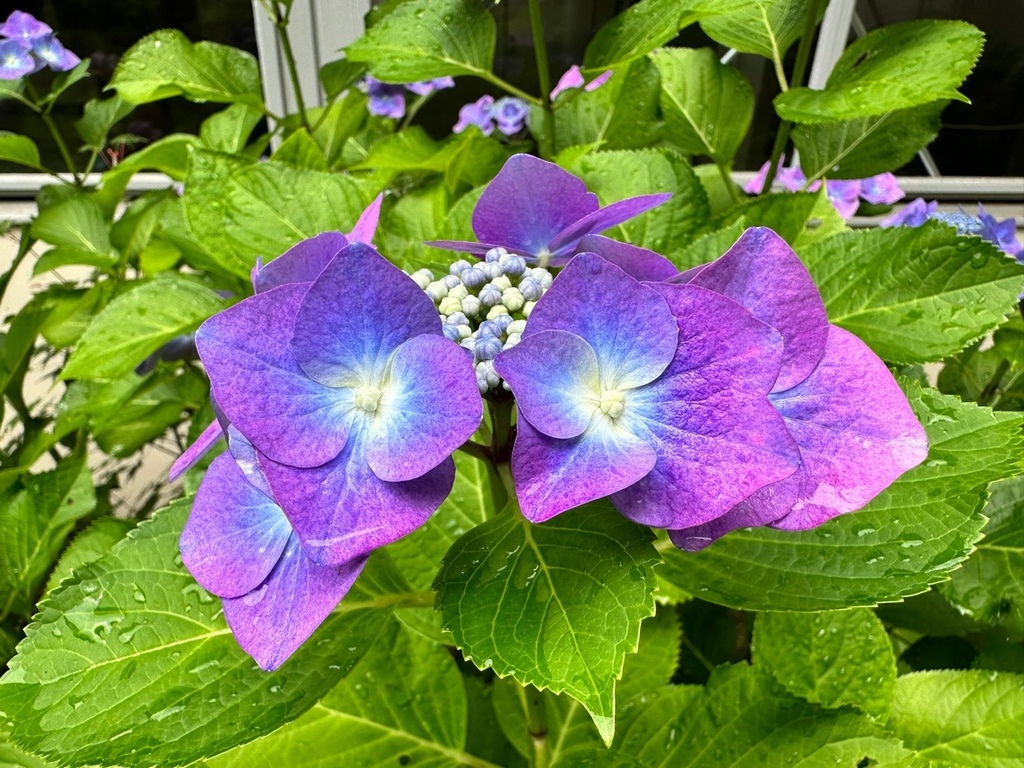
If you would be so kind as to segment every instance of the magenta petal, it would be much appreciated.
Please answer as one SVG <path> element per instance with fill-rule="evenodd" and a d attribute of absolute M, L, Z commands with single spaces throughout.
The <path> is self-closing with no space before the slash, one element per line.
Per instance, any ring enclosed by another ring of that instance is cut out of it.
<path fill-rule="evenodd" d="M 599 233 L 628 220 L 661 204 L 671 198 L 671 193 L 659 193 L 633 197 L 616 202 L 584 216 L 566 227 L 551 240 L 549 247 L 553 253 L 559 253 L 564 249 L 571 253 L 580 238 L 585 235 Z"/>
<path fill-rule="evenodd" d="M 349 242 L 357 242 L 371 245 L 379 220 L 383 196 L 381 192 L 360 215 L 351 232 L 346 235 Z"/>
<path fill-rule="evenodd" d="M 287 284 L 312 282 L 324 268 L 349 242 L 341 232 L 325 232 L 300 242 L 257 270 L 253 279 L 255 293 L 262 293 L 272 288 Z"/>
<path fill-rule="evenodd" d="M 597 210 L 599 206 L 597 196 L 587 191 L 583 181 L 556 165 L 527 154 L 516 154 L 510 158 L 484 191 L 475 207 L 472 219 L 473 230 L 480 241 L 498 243 L 509 249 L 520 249 L 536 256 L 548 251 L 552 239 L 572 223 Z"/>
<path fill-rule="evenodd" d="M 801 450 L 803 467 L 799 477 L 798 499 L 790 512 L 772 526 L 787 530 L 802 530 L 814 527 L 840 514 L 860 509 L 902 474 L 925 460 L 929 449 L 926 434 L 908 404 L 904 394 L 883 362 L 858 337 L 834 326 L 829 329 L 828 342 L 823 360 L 808 379 L 790 390 L 772 396 L 772 401 L 784 417 Z"/>
<path fill-rule="evenodd" d="M 391 482 L 410 480 L 421 476 L 438 465 L 469 438 L 479 426 L 482 416 L 482 402 L 471 360 L 463 349 L 442 336 L 421 335 L 408 340 L 397 348 L 389 361 L 387 383 L 377 410 L 372 418 L 367 446 L 367 462 L 378 478 Z"/>
<path fill-rule="evenodd" d="M 224 453 L 213 461 L 197 492 L 190 515 L 180 538 L 180 549 L 183 563 L 196 580 L 208 591 L 221 597 L 238 597 L 251 591 L 267 578 L 280 556 L 291 534 L 291 527 L 280 509 L 273 501 L 247 482 L 231 455 Z"/>
<path fill-rule="evenodd" d="M 658 450 L 658 463 L 645 478 L 613 496 L 613 502 L 626 517 L 643 524 L 674 529 L 690 527 L 718 517 L 758 489 L 792 474 L 799 462 L 799 453 L 782 419 L 766 396 L 777 375 L 783 345 L 777 333 L 727 297 L 695 286 L 658 284 L 679 323 L 679 353 L 665 372 L 657 381 L 628 393 L 623 425 L 635 433 L 646 427 Z"/>
<path fill-rule="evenodd" d="M 523 337 L 546 330 L 563 330 L 578 336 L 590 344 L 597 356 L 602 388 L 626 389 L 648 383 L 664 371 L 675 355 L 678 338 L 676 322 L 666 301 L 653 287 L 640 283 L 616 266 L 594 254 L 578 254 L 554 281 L 532 312 Z"/>
<path fill-rule="evenodd" d="M 616 426 L 605 418 L 596 418 L 589 429 L 579 437 L 565 440 L 550 438 L 538 431 L 524 419 L 519 419 L 517 436 L 513 447 L 512 470 L 517 496 L 524 516 L 533 522 L 540 523 L 568 509 L 611 494 L 635 483 L 651 471 L 656 459 L 654 449 L 643 440 Z"/>
<path fill-rule="evenodd" d="M 355 387 L 380 381 L 387 361 L 394 350 L 407 339 L 422 334 L 442 335 L 440 317 L 432 301 L 411 278 L 385 259 L 370 246 L 356 242 L 348 246 L 328 265 L 308 288 L 295 315 L 294 330 L 291 346 L 296 360 L 309 377 L 329 387 Z"/>
<path fill-rule="evenodd" d="M 691 275 L 689 283 L 715 291 L 740 303 L 763 322 L 777 329 L 782 335 L 784 343 L 782 365 L 773 392 L 790 388 L 807 377 L 821 359 L 828 331 L 827 316 L 819 292 L 806 268 L 787 243 L 769 228 L 758 227 L 747 230 L 723 256 L 702 268 L 684 274 Z"/>
<path fill-rule="evenodd" d="M 577 253 L 592 252 L 619 267 L 632 277 L 639 281 L 660 282 L 676 276 L 680 270 L 663 256 L 653 251 L 599 235 L 585 235 L 576 246 Z"/>
<path fill-rule="evenodd" d="M 169 471 L 168 478 L 169 482 L 174 482 L 185 472 L 197 463 L 213 446 L 225 434 L 218 420 L 214 419 L 203 431 L 192 445 L 187 448 L 174 462 Z"/>
<path fill-rule="evenodd" d="M 395 541 L 423 524 L 449 494 L 454 481 L 454 462 L 449 458 L 422 476 L 413 480 L 392 483 L 381 480 L 371 469 L 366 459 L 366 437 L 364 429 L 354 429 L 341 455 L 324 465 L 309 469 L 300 469 L 261 459 L 261 465 L 277 500 L 300 538 L 305 552 L 317 562 L 327 565 L 338 565 Z"/>
<path fill-rule="evenodd" d="M 601 390 L 597 357 L 592 347 L 583 338 L 561 330 L 547 330 L 524 337 L 520 343 L 501 352 L 494 360 L 495 369 L 508 383 L 515 395 L 518 412 L 546 436 L 563 439 L 577 437 L 585 431 L 600 404 Z"/>
<path fill-rule="evenodd" d="M 263 585 L 241 597 L 223 600 L 224 616 L 240 646 L 266 671 L 276 669 L 300 646 L 327 617 L 348 592 L 365 563 L 366 558 L 359 558 L 335 567 L 317 565 L 304 554 L 296 537 L 292 534 L 276 566 Z"/>
<path fill-rule="evenodd" d="M 250 297 L 208 319 L 196 332 L 196 345 L 210 379 L 214 399 L 230 422 L 260 450 L 274 460 L 297 466 L 317 466 L 336 456 L 344 445 L 351 416 L 351 404 L 340 391 L 327 388 L 308 378 L 298 365 L 288 343 L 296 310 L 307 288 L 307 284 L 290 284 Z"/>

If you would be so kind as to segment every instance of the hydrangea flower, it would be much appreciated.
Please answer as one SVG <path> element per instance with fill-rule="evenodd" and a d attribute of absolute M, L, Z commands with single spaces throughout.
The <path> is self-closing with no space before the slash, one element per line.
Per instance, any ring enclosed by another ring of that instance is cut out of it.
<path fill-rule="evenodd" d="M 921 198 L 916 198 L 901 209 L 879 220 L 879 226 L 883 227 L 902 226 L 921 226 L 937 209 L 937 201 L 926 202 Z"/>
<path fill-rule="evenodd" d="M 510 136 L 520 131 L 526 125 L 529 112 L 529 105 L 521 99 L 514 97 L 504 97 L 496 101 L 491 111 L 491 115 L 499 131 L 505 135 Z"/>
<path fill-rule="evenodd" d="M 479 128 L 486 137 L 492 134 L 494 129 L 494 124 L 492 116 L 495 101 L 492 96 L 484 95 L 475 102 L 461 107 L 458 121 L 453 128 L 453 132 L 460 133 L 466 130 L 473 125 Z"/>
<path fill-rule="evenodd" d="M 335 566 L 319 565 L 306 555 L 287 517 L 275 502 L 251 444 L 236 430 L 229 426 L 229 451 L 219 456 L 212 463 L 200 485 L 179 543 L 183 562 L 198 583 L 222 600 L 224 616 L 240 646 L 265 670 L 275 670 L 312 634 L 350 589 L 367 559 L 361 556 Z"/>
<path fill-rule="evenodd" d="M 30 52 L 25 50 L 17 40 L 2 40 L 0 44 L 0 80 L 15 80 L 31 73 L 36 70 L 36 63 Z"/>
<path fill-rule="evenodd" d="M 48 66 L 55 71 L 66 71 L 72 69 L 80 63 L 80 58 L 72 52 L 66 50 L 54 35 L 52 29 L 29 14 L 21 11 L 13 11 L 0 27 L 0 35 L 8 39 L 0 40 L 0 79 L 11 80 L 19 78 Z"/>
<path fill-rule="evenodd" d="M 979 215 L 975 217 L 963 211 L 953 212 L 942 212 L 937 210 L 938 205 L 937 201 L 926 202 L 918 197 L 902 209 L 883 219 L 879 223 L 881 227 L 902 226 L 919 226 L 929 219 L 938 221 L 953 227 L 962 235 L 976 235 L 991 243 L 1008 255 L 1019 258 L 1024 248 L 1016 238 L 1016 223 L 1012 217 L 1000 222 L 986 212 L 983 206 L 979 203 Z"/>
<path fill-rule="evenodd" d="M 454 87 L 454 80 L 450 77 L 444 77 L 431 80 L 402 84 L 395 84 L 385 83 L 367 75 L 363 82 L 362 87 L 369 96 L 367 108 L 371 114 L 400 120 L 405 115 L 406 107 L 405 92 L 408 91 L 423 97 L 437 90 Z"/>
<path fill-rule="evenodd" d="M 826 180 L 826 193 L 830 201 L 843 218 L 848 219 L 854 215 L 861 199 L 873 204 L 893 204 L 905 196 L 894 175 L 890 173 L 884 173 L 858 180 Z M 803 190 L 806 184 L 806 177 L 798 166 L 778 168 L 773 184 L 793 192 Z M 750 194 L 760 194 L 771 163 L 765 163 L 754 178 L 744 186 L 744 190 Z M 821 181 L 814 181 L 807 189 L 812 192 L 821 188 Z"/>
<path fill-rule="evenodd" d="M 455 81 L 450 75 L 430 80 L 414 82 L 406 84 L 405 88 L 413 93 L 422 97 L 427 95 L 435 91 L 455 87 Z"/>
<path fill-rule="evenodd" d="M 1019 259 L 1024 249 L 1021 244 L 1016 238 L 1016 224 L 1014 218 L 1009 218 L 1002 221 L 998 221 L 984 210 L 983 206 L 979 205 L 979 218 L 981 226 L 979 233 L 982 238 L 994 244 L 1005 253 Z"/>
<path fill-rule="evenodd" d="M 475 432 L 483 411 L 472 365 L 463 350 L 444 337 L 435 305 L 412 280 L 367 245 L 355 242 L 342 249 L 311 282 L 283 283 L 248 298 L 207 320 L 197 331 L 196 343 L 211 382 L 211 394 L 229 422 L 252 442 L 272 493 L 297 533 L 307 554 L 317 563 L 338 566 L 395 540 L 421 525 L 450 492 L 455 470 L 450 454 Z"/>
<path fill-rule="evenodd" d="M 53 29 L 30 14 L 19 10 L 14 10 L 0 27 L 0 35 L 18 43 L 21 48 L 26 51 L 31 49 L 33 41 L 45 35 L 52 33 Z"/>
<path fill-rule="evenodd" d="M 575 252 L 578 244 L 584 236 L 604 231 L 660 204 L 670 197 L 668 193 L 639 196 L 616 202 L 601 208 L 596 195 L 588 191 L 583 181 L 556 165 L 527 154 L 516 154 L 508 160 L 480 197 L 472 216 L 473 231 L 481 242 L 435 241 L 427 244 L 481 256 L 493 248 L 500 247 L 540 265 L 558 267 L 565 265 Z"/>
<path fill-rule="evenodd" d="M 671 528 L 689 527 L 716 518 L 761 487 L 789 476 L 797 469 L 798 452 L 779 414 L 766 398 L 779 372 L 782 347 L 780 335 L 733 301 L 703 288 L 685 285 L 643 284 L 596 254 L 575 255 L 536 306 L 517 345 L 498 354 L 494 366 L 510 386 L 518 406 L 518 431 L 512 454 L 512 474 L 523 514 L 537 523 L 581 504 L 607 495 L 625 516 L 641 524 Z"/>
<path fill-rule="evenodd" d="M 588 92 L 594 91 L 609 80 L 613 73 L 611 70 L 606 71 L 587 83 L 578 65 L 573 65 L 562 75 L 555 87 L 549 94 L 549 98 L 553 100 L 561 93 L 568 90 L 577 89 L 581 87 Z"/>

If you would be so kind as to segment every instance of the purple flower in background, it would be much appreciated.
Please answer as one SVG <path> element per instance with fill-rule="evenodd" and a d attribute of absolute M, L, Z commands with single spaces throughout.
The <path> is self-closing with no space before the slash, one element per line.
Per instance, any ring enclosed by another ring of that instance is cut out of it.
<path fill-rule="evenodd" d="M 455 83 L 452 77 L 447 76 L 431 80 L 409 83 L 405 85 L 406 89 L 420 96 L 425 96 L 436 90 L 440 90 L 454 87 Z"/>
<path fill-rule="evenodd" d="M 325 565 L 339 565 L 392 542 L 421 525 L 449 494 L 455 475 L 450 454 L 478 428 L 483 408 L 472 366 L 465 352 L 444 336 L 436 306 L 414 281 L 368 246 L 357 242 L 342 249 L 310 283 L 285 283 L 252 296 L 205 321 L 196 334 L 197 347 L 211 380 L 211 394 L 231 424 L 253 443 L 273 496 L 283 510 L 312 560 Z"/>
<path fill-rule="evenodd" d="M 891 204 L 902 198 L 904 194 L 895 177 L 890 173 L 884 173 L 858 180 L 826 180 L 826 193 L 830 201 L 845 220 L 854 215 L 861 199 L 873 204 Z M 794 192 L 805 190 L 812 192 L 817 191 L 821 186 L 820 180 L 807 185 L 805 176 L 798 166 L 778 168 L 773 184 Z M 760 194 L 771 163 L 765 163 L 754 178 L 743 187 L 748 194 Z M 784 162 L 784 155 L 779 162 Z"/>
<path fill-rule="evenodd" d="M 585 84 L 585 79 L 578 65 L 572 65 L 561 77 L 555 87 L 550 93 L 550 99 L 553 100 L 561 93 L 567 90 L 576 89 L 582 87 L 589 92 L 596 89 L 608 81 L 613 74 L 611 70 L 606 71 L 599 75 L 590 82 Z"/>
<path fill-rule="evenodd" d="M 527 154 L 517 154 L 510 158 L 482 194 L 474 210 L 472 221 L 473 230 L 481 242 L 435 241 L 429 245 L 482 255 L 493 248 L 500 247 L 543 266 L 564 266 L 575 252 L 582 237 L 604 231 L 660 204 L 670 197 L 668 193 L 639 196 L 616 202 L 601 208 L 596 195 L 587 191 L 583 181 L 556 165 Z"/>
<path fill-rule="evenodd" d="M 675 545 L 692 550 L 700 549 L 726 533 L 741 527 L 767 525 L 787 530 L 802 530 L 815 527 L 840 514 L 860 509 L 902 474 L 922 462 L 929 452 L 926 435 L 885 364 L 853 334 L 828 324 L 818 291 L 800 260 L 780 237 L 764 227 L 748 230 L 727 253 L 716 261 L 689 271 L 677 278 L 692 286 L 700 286 L 733 299 L 780 333 L 784 343 L 782 370 L 768 398 L 784 420 L 800 451 L 800 466 L 794 474 L 754 492 L 723 515 L 700 525 L 669 531 Z"/>
<path fill-rule="evenodd" d="M 51 34 L 47 34 L 33 40 L 32 45 L 33 54 L 40 60 L 39 69 L 44 65 L 55 71 L 66 71 L 72 69 L 80 63 L 80 58 L 68 50 Z"/>
<path fill-rule="evenodd" d="M 518 344 L 495 357 L 495 369 L 509 384 L 518 405 L 518 433 L 513 447 L 512 474 L 525 517 L 539 523 L 565 510 L 607 495 L 625 516 L 641 524 L 672 528 L 697 525 L 719 516 L 758 489 L 794 473 L 799 456 L 780 416 L 766 398 L 779 371 L 783 343 L 777 333 L 731 300 L 697 286 L 641 283 L 598 255 L 583 253 L 573 258 L 534 309 Z"/>
<path fill-rule="evenodd" d="M 921 198 L 916 198 L 901 209 L 880 220 L 878 225 L 882 227 L 903 226 L 921 226 L 937 208 L 937 201 L 926 202 Z"/>
<path fill-rule="evenodd" d="M 979 217 L 981 225 L 979 234 L 984 239 L 994 244 L 1006 254 L 1019 258 L 1024 249 L 1021 244 L 1016 238 L 1016 223 L 1012 217 L 999 222 L 984 210 L 983 206 L 979 205 Z"/>
<path fill-rule="evenodd" d="M 0 40 L 0 79 L 11 80 L 19 78 L 48 66 L 55 71 L 65 71 L 74 68 L 80 61 L 79 57 L 64 48 L 54 35 L 50 27 L 29 14 L 14 10 L 0 28 L 0 35 L 9 39 Z"/>
<path fill-rule="evenodd" d="M 891 205 L 903 198 L 904 192 L 899 186 L 897 179 L 893 174 L 887 172 L 861 180 L 860 197 L 871 204 L 882 205 Z"/>
<path fill-rule="evenodd" d="M 365 85 L 369 99 L 367 110 L 374 115 L 398 119 L 402 118 L 405 113 L 405 88 L 401 85 L 384 83 L 368 75 L 365 80 Z"/>
<path fill-rule="evenodd" d="M 485 136 L 489 136 L 494 130 L 492 115 L 494 107 L 494 98 L 485 94 L 474 103 L 464 105 L 460 110 L 459 119 L 453 128 L 454 133 L 461 133 L 473 125 L 477 126 Z"/>
<path fill-rule="evenodd" d="M 861 185 L 860 180 L 849 180 L 845 181 L 826 181 L 826 193 L 829 200 L 843 219 L 848 219 L 853 216 L 858 207 Z"/>
<path fill-rule="evenodd" d="M 36 71 L 36 62 L 29 51 L 25 50 L 17 40 L 2 40 L 0 44 L 0 80 L 15 80 Z"/>
<path fill-rule="evenodd" d="M 526 124 L 529 113 L 529 107 L 525 101 L 514 97 L 503 97 L 494 104 L 491 115 L 501 133 L 510 136 L 520 131 Z"/>
<path fill-rule="evenodd" d="M 919 197 L 899 211 L 881 220 L 879 224 L 883 227 L 900 226 L 921 226 L 926 220 L 935 220 L 955 228 L 960 235 L 976 235 L 991 243 L 1010 256 L 1019 257 L 1024 249 L 1016 237 L 1016 223 L 1012 217 L 999 222 L 984 210 L 983 206 L 979 204 L 979 215 L 975 217 L 963 211 L 949 212 L 937 211 L 938 201 L 926 202 Z"/>
<path fill-rule="evenodd" d="M 259 466 L 254 447 L 236 430 L 229 426 L 229 452 L 215 458 L 200 485 L 180 541 L 182 561 L 201 586 L 222 599 L 225 618 L 241 647 L 265 670 L 275 670 L 312 634 L 349 590 L 367 560 L 362 556 L 335 566 L 318 565 L 305 554 L 289 521 L 275 501 Z"/>
<path fill-rule="evenodd" d="M 38 20 L 30 14 L 15 9 L 0 27 L 0 35 L 18 43 L 23 50 L 30 50 L 34 40 L 48 34 L 52 33 L 52 29 L 46 24 Z"/>

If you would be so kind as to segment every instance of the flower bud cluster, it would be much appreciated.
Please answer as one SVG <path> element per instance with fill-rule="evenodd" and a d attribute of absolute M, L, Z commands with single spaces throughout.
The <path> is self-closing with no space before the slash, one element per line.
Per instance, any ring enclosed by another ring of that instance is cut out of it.
<path fill-rule="evenodd" d="M 462 259 L 451 265 L 448 274 L 437 280 L 431 270 L 421 269 L 411 276 L 434 302 L 442 318 L 444 336 L 458 343 L 472 354 L 479 390 L 483 394 L 499 388 L 508 389 L 495 370 L 493 360 L 501 351 L 518 343 L 532 309 L 551 284 L 553 277 L 548 270 L 537 267 L 529 267 L 523 257 L 509 253 L 503 248 L 494 248 L 487 252 L 483 262 L 474 264 Z"/>

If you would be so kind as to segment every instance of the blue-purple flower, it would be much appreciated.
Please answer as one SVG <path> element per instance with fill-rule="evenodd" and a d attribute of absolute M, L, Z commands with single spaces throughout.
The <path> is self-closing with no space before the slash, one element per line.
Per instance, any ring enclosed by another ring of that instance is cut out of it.
<path fill-rule="evenodd" d="M 600 207 L 597 196 L 588 191 L 583 181 L 556 165 L 527 154 L 517 154 L 510 158 L 482 194 L 473 212 L 472 227 L 480 242 L 435 241 L 428 244 L 481 256 L 491 249 L 500 247 L 542 266 L 563 266 L 574 254 L 581 239 L 586 235 L 600 233 L 662 203 L 672 195 L 667 193 L 638 196 Z"/>
<path fill-rule="evenodd" d="M 494 131 L 493 111 L 495 102 L 492 96 L 484 95 L 475 102 L 461 106 L 458 121 L 453 128 L 453 132 L 460 133 L 466 130 L 471 126 L 477 126 L 486 137 Z"/>
<path fill-rule="evenodd" d="M 0 45 L 0 80 L 15 80 L 33 72 L 36 68 L 36 63 L 29 50 L 25 50 L 17 40 L 1 40 Z"/>
<path fill-rule="evenodd" d="M 406 92 L 412 92 L 422 98 L 436 90 L 454 87 L 454 80 L 450 77 L 444 77 L 431 80 L 400 84 L 385 83 L 367 75 L 361 87 L 368 93 L 368 110 L 371 114 L 400 120 L 406 113 Z"/>
<path fill-rule="evenodd" d="M 1020 258 L 1023 250 L 1021 243 L 1016 239 L 1016 222 L 1012 217 L 999 222 L 984 210 L 983 206 L 979 204 L 980 236 L 995 245 L 1008 255 Z"/>
<path fill-rule="evenodd" d="M 48 66 L 55 71 L 67 71 L 79 64 L 80 58 L 68 50 L 57 40 L 50 27 L 27 13 L 14 10 L 0 28 L 0 36 L 7 38 L 0 41 L 0 79 L 14 80 Z"/>
<path fill-rule="evenodd" d="M 925 202 L 922 198 L 917 198 L 903 208 L 880 221 L 881 227 L 902 226 L 921 226 L 926 220 L 935 220 L 955 228 L 960 235 L 975 235 L 991 243 L 1008 255 L 1019 259 L 1024 248 L 1016 238 L 1016 222 L 1012 217 L 999 222 L 979 204 L 979 216 L 973 216 L 962 210 L 953 212 L 938 211 L 938 201 Z"/>
<path fill-rule="evenodd" d="M 826 180 L 826 193 L 829 200 L 843 218 L 848 219 L 854 215 L 861 199 L 873 204 L 893 204 L 905 196 L 894 175 L 890 173 L 883 173 L 868 178 L 855 180 Z M 778 167 L 773 184 L 790 191 L 800 191 L 807 187 L 808 191 L 814 192 L 822 187 L 819 180 L 807 186 L 806 177 L 798 166 Z M 767 176 L 770 163 L 765 163 L 754 178 L 744 186 L 744 190 L 751 194 L 760 194 Z"/>
<path fill-rule="evenodd" d="M 499 131 L 507 136 L 514 135 L 525 127 L 529 113 L 529 107 L 524 100 L 514 97 L 503 97 L 493 104 L 491 115 Z"/>
<path fill-rule="evenodd" d="M 879 226 L 883 227 L 900 226 L 921 226 L 937 209 L 938 205 L 937 201 L 927 202 L 921 198 L 916 198 L 902 208 L 885 217 L 879 221 Z"/>

